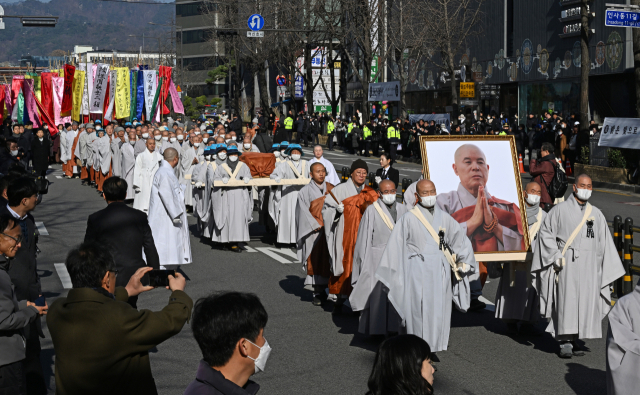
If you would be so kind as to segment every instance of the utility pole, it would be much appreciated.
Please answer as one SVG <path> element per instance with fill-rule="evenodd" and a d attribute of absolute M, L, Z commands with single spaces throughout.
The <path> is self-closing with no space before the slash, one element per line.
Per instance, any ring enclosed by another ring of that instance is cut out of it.
<path fill-rule="evenodd" d="M 589 21 L 589 0 L 582 0 L 581 7 L 581 79 L 580 102 L 580 129 L 586 129 L 589 124 L 589 76 L 591 68 L 589 48 L 589 40 L 591 32 Z"/>
<path fill-rule="evenodd" d="M 634 75 L 635 79 L 636 101 L 636 106 L 637 116 L 640 117 L 640 29 L 636 28 L 632 30 L 633 49 L 634 63 Z M 632 6 L 639 7 L 640 5 L 640 0 L 631 0 L 630 3 Z"/>

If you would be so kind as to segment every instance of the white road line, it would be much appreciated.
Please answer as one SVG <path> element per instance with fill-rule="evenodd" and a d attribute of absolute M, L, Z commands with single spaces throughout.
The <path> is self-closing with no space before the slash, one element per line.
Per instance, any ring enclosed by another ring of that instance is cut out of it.
<path fill-rule="evenodd" d="M 64 289 L 71 289 L 72 285 L 69 274 L 65 265 L 65 264 L 61 263 L 58 263 L 54 264 L 55 267 Z"/>
<path fill-rule="evenodd" d="M 495 312 L 495 304 L 491 302 L 487 299 L 482 296 L 481 296 L 477 299 L 480 301 L 485 303 L 486 304 L 486 308 L 484 309 Z"/>
<path fill-rule="evenodd" d="M 284 258 L 274 251 L 280 252 L 284 252 L 282 250 L 274 249 L 276 248 L 262 247 L 258 247 L 260 248 L 255 248 L 259 251 L 270 257 L 275 260 L 283 264 L 290 264 L 294 263 L 290 261 L 289 260 Z"/>
<path fill-rule="evenodd" d="M 56 176 L 57 179 L 61 179 L 64 177 L 60 176 Z"/>
<path fill-rule="evenodd" d="M 39 235 L 49 235 L 49 234 L 43 222 L 35 222 L 35 224 L 39 233 Z"/>
<path fill-rule="evenodd" d="M 247 252 L 251 253 L 258 252 L 258 251 L 251 247 L 247 245 L 244 246 L 246 252 Z"/>

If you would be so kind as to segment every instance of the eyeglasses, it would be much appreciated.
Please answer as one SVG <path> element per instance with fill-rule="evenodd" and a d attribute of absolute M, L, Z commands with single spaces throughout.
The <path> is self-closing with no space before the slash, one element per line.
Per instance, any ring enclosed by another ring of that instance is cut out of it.
<path fill-rule="evenodd" d="M 1 234 L 7 237 L 8 237 L 16 242 L 16 244 L 20 244 L 22 242 L 23 238 L 22 234 L 20 235 L 16 238 L 9 235 L 5 233 L 0 233 Z"/>
<path fill-rule="evenodd" d="M 114 273 L 117 278 L 117 276 L 119 271 L 116 269 L 112 270 L 108 270 L 108 272 L 110 272 Z"/>

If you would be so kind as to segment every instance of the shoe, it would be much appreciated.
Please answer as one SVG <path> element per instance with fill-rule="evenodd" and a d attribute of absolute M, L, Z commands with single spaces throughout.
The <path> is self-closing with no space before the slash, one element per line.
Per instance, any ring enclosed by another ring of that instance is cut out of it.
<path fill-rule="evenodd" d="M 322 305 L 322 301 L 317 294 L 313 296 L 312 304 L 315 306 L 320 306 Z"/>
<path fill-rule="evenodd" d="M 486 304 L 485 303 L 480 301 L 477 299 L 471 299 L 470 306 L 468 310 L 471 311 L 476 311 L 481 310 L 486 308 Z"/>
<path fill-rule="evenodd" d="M 570 343 L 572 346 L 572 352 L 573 356 L 580 357 L 585 355 L 585 349 L 577 344 L 575 341 L 571 341 Z"/>
<path fill-rule="evenodd" d="M 532 324 L 528 322 L 523 322 L 520 327 L 519 334 L 525 336 L 542 336 L 543 332 L 541 331 Z"/>
<path fill-rule="evenodd" d="M 236 244 L 231 246 L 231 250 L 232 252 L 241 253 L 242 251 L 242 249 Z"/>
<path fill-rule="evenodd" d="M 569 342 L 565 342 L 560 345 L 560 350 L 559 357 L 564 359 L 568 359 L 572 358 L 573 354 L 573 348 L 571 343 Z"/>
<path fill-rule="evenodd" d="M 507 323 L 507 328 L 506 333 L 509 335 L 514 335 L 518 334 L 518 327 L 516 323 Z"/>

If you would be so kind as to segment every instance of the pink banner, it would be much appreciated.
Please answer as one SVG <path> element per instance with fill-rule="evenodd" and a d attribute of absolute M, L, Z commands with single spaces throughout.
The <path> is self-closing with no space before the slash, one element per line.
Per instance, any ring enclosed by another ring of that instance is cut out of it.
<path fill-rule="evenodd" d="M 33 87 L 34 81 L 33 79 L 25 79 L 23 82 L 23 93 L 25 102 L 25 106 L 28 112 L 29 116 L 29 120 L 33 122 L 33 127 L 38 128 L 41 126 L 37 105 L 35 99 Z"/>
<path fill-rule="evenodd" d="M 57 77 L 53 76 L 52 79 L 53 99 L 54 117 L 54 121 L 56 126 L 62 123 L 61 118 L 61 108 L 63 99 L 64 91 L 64 77 Z"/>
<path fill-rule="evenodd" d="M 4 87 L 5 91 L 5 101 L 7 112 L 10 116 L 12 112 L 13 109 L 11 95 L 11 85 L 7 85 Z"/>
<path fill-rule="evenodd" d="M 179 97 L 178 93 L 174 84 L 173 79 L 172 81 L 171 79 L 169 88 L 171 97 L 172 98 L 173 110 L 175 113 L 184 114 L 184 110 L 183 105 Z"/>

